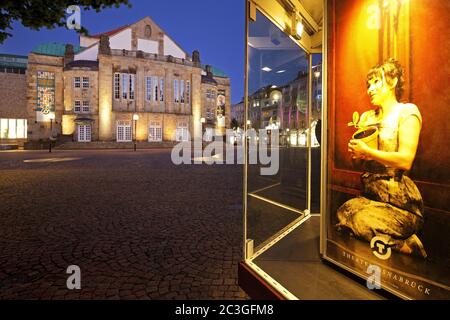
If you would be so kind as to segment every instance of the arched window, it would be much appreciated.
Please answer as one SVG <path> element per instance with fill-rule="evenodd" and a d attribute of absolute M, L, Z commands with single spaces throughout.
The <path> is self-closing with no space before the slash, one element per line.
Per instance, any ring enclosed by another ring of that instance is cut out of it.
<path fill-rule="evenodd" d="M 150 38 L 152 33 L 152 29 L 150 25 L 146 25 L 145 28 L 145 36 L 146 38 Z"/>

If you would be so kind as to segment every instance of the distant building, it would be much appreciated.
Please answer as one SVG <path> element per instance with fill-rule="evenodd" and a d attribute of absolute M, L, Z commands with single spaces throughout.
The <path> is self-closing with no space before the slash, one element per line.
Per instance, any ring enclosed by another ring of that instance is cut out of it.
<path fill-rule="evenodd" d="M 0 141 L 6 141 L 10 143 L 23 144 L 27 139 L 27 132 L 28 114 L 26 110 L 27 98 L 27 81 L 26 77 L 27 61 L 27 57 L 18 55 L 0 54 Z"/>
<path fill-rule="evenodd" d="M 214 67 L 201 65 L 199 51 L 194 51 L 191 57 L 148 17 L 130 25 L 126 25 L 111 31 L 91 36 L 81 36 L 79 45 L 51 43 L 38 46 L 26 57 L 15 56 L 20 60 L 14 70 L 19 70 L 14 75 L 2 72 L 2 67 L 8 70 L 8 65 L 3 66 L 0 58 L 0 87 L 4 90 L 6 84 L 16 79 L 20 84 L 12 91 L 17 98 L 13 105 L 18 114 L 8 113 L 9 101 L 2 95 L 0 107 L 0 116 L 2 126 L 6 119 L 25 119 L 25 138 L 29 140 L 48 140 L 51 135 L 55 137 L 63 135 L 74 141 L 87 142 L 96 140 L 126 142 L 135 138 L 139 141 L 178 141 L 201 136 L 202 129 L 201 118 L 206 118 L 210 127 L 223 132 L 230 122 L 230 79 L 222 72 Z M 2 141 L 14 137 L 8 133 L 5 137 L 3 125 L 0 129 Z M 49 126 L 51 114 L 55 116 L 52 134 Z M 135 133 L 133 117 L 136 113 L 138 117 Z"/>
<path fill-rule="evenodd" d="M 231 106 L 231 119 L 235 119 L 237 122 L 239 127 L 243 127 L 244 125 L 245 117 L 245 113 L 244 102 L 242 101 L 238 103 Z"/>

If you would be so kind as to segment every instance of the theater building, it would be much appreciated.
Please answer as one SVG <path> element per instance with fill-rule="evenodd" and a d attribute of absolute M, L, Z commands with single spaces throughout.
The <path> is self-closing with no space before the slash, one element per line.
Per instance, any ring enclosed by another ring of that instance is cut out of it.
<path fill-rule="evenodd" d="M 27 127 L 26 138 L 32 141 L 44 141 L 51 138 L 77 142 L 106 141 L 128 142 L 133 140 L 153 142 L 189 140 L 202 134 L 202 118 L 208 119 L 208 126 L 222 133 L 230 122 L 230 79 L 221 71 L 211 66 L 201 64 L 199 51 L 194 51 L 191 56 L 185 51 L 148 17 L 136 22 L 105 33 L 80 37 L 78 45 L 52 43 L 40 45 L 28 55 L 25 80 L 26 100 L 22 108 Z"/>

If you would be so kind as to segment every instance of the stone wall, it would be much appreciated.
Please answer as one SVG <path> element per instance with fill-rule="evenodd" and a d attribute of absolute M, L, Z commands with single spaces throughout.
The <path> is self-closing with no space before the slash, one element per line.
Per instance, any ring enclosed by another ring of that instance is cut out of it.
<path fill-rule="evenodd" d="M 26 78 L 27 91 L 26 100 L 27 98 L 26 110 L 28 121 L 28 139 L 31 140 L 48 139 L 50 135 L 50 124 L 47 122 L 36 122 L 37 92 L 37 71 L 46 71 L 55 73 L 55 122 L 53 126 L 53 135 L 60 134 L 62 131 L 62 117 L 64 110 L 64 90 L 63 67 L 63 58 L 61 57 L 48 56 L 30 53 L 28 57 L 27 77 Z"/>
<path fill-rule="evenodd" d="M 28 119 L 28 116 L 26 110 L 26 74 L 4 73 L 0 71 L 0 118 Z"/>

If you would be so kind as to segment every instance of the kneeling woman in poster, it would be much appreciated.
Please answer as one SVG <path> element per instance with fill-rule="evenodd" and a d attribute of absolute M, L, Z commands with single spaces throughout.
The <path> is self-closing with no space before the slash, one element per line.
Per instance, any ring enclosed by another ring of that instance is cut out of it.
<path fill-rule="evenodd" d="M 416 105 L 409 103 L 400 103 L 399 99 L 402 93 L 404 81 L 403 70 L 399 63 L 393 59 L 389 60 L 371 69 L 367 77 L 368 92 L 372 104 L 378 108 L 363 113 L 357 124 L 361 129 L 359 134 L 364 137 L 364 129 L 371 130 L 376 137 L 374 146 L 367 144 L 356 135 L 349 141 L 348 150 L 354 159 L 363 159 L 364 172 L 361 177 L 363 187 L 362 196 L 349 200 L 339 208 L 337 214 L 339 221 L 337 226 L 339 230 L 349 230 L 357 237 L 370 242 L 374 236 L 382 237 L 387 245 L 402 253 L 416 255 L 426 258 L 427 254 L 417 234 L 423 227 L 423 203 L 421 195 L 415 183 L 404 173 L 411 169 L 417 149 L 422 123 L 422 117 Z"/>

